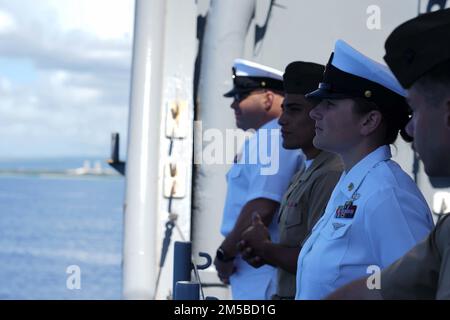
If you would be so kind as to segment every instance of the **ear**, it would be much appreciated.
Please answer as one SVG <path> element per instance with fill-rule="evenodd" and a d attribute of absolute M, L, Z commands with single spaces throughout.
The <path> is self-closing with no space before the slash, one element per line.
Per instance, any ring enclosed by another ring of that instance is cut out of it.
<path fill-rule="evenodd" d="M 361 127 L 360 131 L 362 135 L 367 136 L 373 133 L 380 125 L 382 121 L 382 114 L 377 110 L 372 110 L 363 116 L 361 120 Z"/>
<path fill-rule="evenodd" d="M 272 108 L 274 101 L 275 97 L 273 92 L 269 90 L 264 94 L 264 107 L 266 111 L 268 111 Z"/>

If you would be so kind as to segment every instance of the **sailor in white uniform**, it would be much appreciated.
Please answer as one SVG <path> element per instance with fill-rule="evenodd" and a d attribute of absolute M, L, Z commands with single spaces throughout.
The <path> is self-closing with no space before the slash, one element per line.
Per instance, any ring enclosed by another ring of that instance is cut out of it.
<path fill-rule="evenodd" d="M 278 239 L 275 214 L 291 178 L 303 163 L 303 154 L 298 150 L 288 150 L 283 148 L 277 119 L 281 113 L 281 105 L 283 98 L 282 72 L 253 62 L 237 59 L 233 67 L 233 76 L 234 88 L 224 96 L 235 98 L 231 106 L 235 113 L 237 126 L 243 130 L 253 129 L 257 131 L 244 143 L 241 153 L 237 156 L 234 164 L 227 174 L 227 191 L 221 229 L 225 239 L 217 251 L 215 265 L 220 279 L 225 283 L 231 284 L 232 295 L 233 299 L 246 299 L 257 300 L 268 299 L 275 293 L 276 277 L 276 269 L 268 265 L 255 269 L 238 256 L 237 244 L 243 231 L 251 225 L 252 215 L 255 211 L 262 215 L 263 220 L 270 230 L 272 239 Z"/>
<path fill-rule="evenodd" d="M 404 92 L 388 68 L 364 56 L 344 42 L 339 40 L 336 45 L 318 89 L 308 96 L 324 99 L 310 114 L 316 122 L 316 136 L 313 144 L 319 148 L 339 154 L 343 160 L 345 169 L 329 200 L 323 216 L 314 227 L 310 236 L 303 245 L 298 259 L 296 280 L 297 284 L 296 299 L 320 299 L 353 280 L 377 272 L 389 265 L 426 237 L 433 226 L 430 210 L 424 198 L 412 180 L 391 157 L 390 146 L 395 140 L 399 132 L 405 140 L 411 140 L 404 129 L 409 119 L 410 112 L 404 98 Z"/>

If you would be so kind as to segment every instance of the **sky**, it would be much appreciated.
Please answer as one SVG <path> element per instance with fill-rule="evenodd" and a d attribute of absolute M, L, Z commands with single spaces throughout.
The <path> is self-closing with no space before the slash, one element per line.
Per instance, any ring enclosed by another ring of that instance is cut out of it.
<path fill-rule="evenodd" d="M 128 120 L 128 108 L 134 11 L 134 0 L 0 0 L 0 159 L 29 158 L 43 158 L 81 156 L 109 157 L 111 132 L 119 132 L 121 136 L 121 155 L 125 151 Z"/>

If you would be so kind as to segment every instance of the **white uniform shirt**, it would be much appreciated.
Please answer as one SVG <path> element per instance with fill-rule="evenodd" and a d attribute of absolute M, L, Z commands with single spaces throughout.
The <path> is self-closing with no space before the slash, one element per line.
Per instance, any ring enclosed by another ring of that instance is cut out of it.
<path fill-rule="evenodd" d="M 425 238 L 433 227 L 433 223 L 430 210 L 423 196 L 411 178 L 392 160 L 389 145 L 380 147 L 368 155 L 358 163 L 347 173 L 343 173 L 331 196 L 323 216 L 314 227 L 310 236 L 304 244 L 298 257 L 296 278 L 297 284 L 296 299 L 320 299 L 353 280 L 370 275 L 379 268 L 383 269 L 403 255 L 417 243 Z M 342 207 L 351 200 L 354 207 Z"/>
<path fill-rule="evenodd" d="M 254 135 L 244 143 L 242 156 L 231 168 L 227 174 L 227 180 L 228 186 L 221 228 L 221 233 L 226 237 L 233 228 L 245 204 L 250 201 L 259 198 L 264 198 L 279 202 L 287 188 L 291 178 L 303 163 L 303 154 L 296 150 L 287 150 L 282 147 L 282 139 L 276 119 L 267 123 L 256 131 Z M 276 277 L 276 269 L 267 265 L 257 268 L 253 268 L 238 256 L 235 260 L 236 271 L 230 278 L 233 299 L 267 299 L 275 293 Z M 276 213 L 269 227 L 271 238 L 275 242 L 279 239 L 276 223 Z"/>

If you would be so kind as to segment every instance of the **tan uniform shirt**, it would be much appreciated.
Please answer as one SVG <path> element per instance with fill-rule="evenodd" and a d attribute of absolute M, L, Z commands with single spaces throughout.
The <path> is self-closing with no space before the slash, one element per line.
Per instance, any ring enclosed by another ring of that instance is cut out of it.
<path fill-rule="evenodd" d="M 317 221 L 322 215 L 333 190 L 340 177 L 343 170 L 343 165 L 339 156 L 328 152 L 322 151 L 314 160 L 310 166 L 306 171 L 298 172 L 291 181 L 291 183 L 283 197 L 280 207 L 279 216 L 279 243 L 287 247 L 300 247 Z M 296 275 L 288 272 L 278 267 L 277 296 L 294 298 L 296 289 Z"/>
<path fill-rule="evenodd" d="M 427 238 L 422 242 L 417 245 L 401 258 L 381 272 L 381 293 L 384 299 L 450 299 L 450 215 L 446 215 L 437 225 Z"/>

